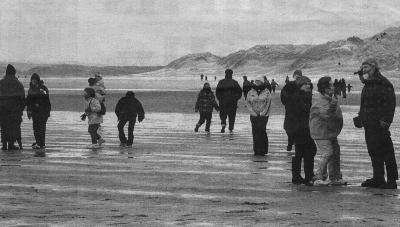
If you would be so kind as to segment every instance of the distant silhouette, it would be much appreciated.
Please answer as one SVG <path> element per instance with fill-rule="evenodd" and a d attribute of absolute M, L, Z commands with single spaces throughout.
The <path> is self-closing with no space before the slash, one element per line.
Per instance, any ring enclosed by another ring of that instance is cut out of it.
<path fill-rule="evenodd" d="M 200 75 L 201 81 L 203 81 L 204 75 L 202 74 Z"/>
<path fill-rule="evenodd" d="M 275 90 L 277 86 L 280 86 L 273 80 L 275 79 L 272 79 L 271 84 L 272 92 L 275 93 Z"/>
<path fill-rule="evenodd" d="M 247 80 L 247 76 L 243 76 L 243 80 L 244 80 L 243 84 L 242 88 L 243 86 L 243 92 L 245 99 L 247 99 L 247 95 L 248 93 L 251 89 L 253 87 L 251 82 Z"/>
<path fill-rule="evenodd" d="M 347 86 L 348 93 L 350 93 L 352 86 L 351 87 L 350 82 Z"/>

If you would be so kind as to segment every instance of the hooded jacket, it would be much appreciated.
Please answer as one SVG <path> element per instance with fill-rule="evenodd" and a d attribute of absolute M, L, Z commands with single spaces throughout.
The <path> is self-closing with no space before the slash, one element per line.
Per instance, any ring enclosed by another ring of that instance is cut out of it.
<path fill-rule="evenodd" d="M 21 116 L 23 111 L 25 107 L 25 93 L 23 85 L 20 82 L 15 76 L 14 74 L 6 74 L 2 80 L 0 80 L 0 116 Z"/>
<path fill-rule="evenodd" d="M 251 89 L 247 95 L 247 105 L 246 105 L 249 111 L 251 116 L 258 116 L 256 115 L 265 116 L 269 116 L 271 104 L 271 95 L 268 89 L 266 87 L 258 93 L 254 88 Z"/>
<path fill-rule="evenodd" d="M 242 94 L 242 90 L 240 86 L 237 81 L 232 79 L 232 76 L 228 75 L 224 77 L 226 78 L 219 81 L 216 90 L 216 96 L 219 102 L 219 105 L 220 109 L 236 109 L 238 100 L 241 98 Z"/>
<path fill-rule="evenodd" d="M 144 119 L 145 113 L 142 105 L 140 101 L 135 98 L 134 94 L 127 94 L 127 95 L 119 100 L 116 106 L 115 111 L 116 114 L 119 120 L 124 120 L 135 119 L 138 115 L 138 120 L 140 121 Z"/>
<path fill-rule="evenodd" d="M 35 87 L 31 86 L 28 91 L 27 100 L 27 112 L 31 112 L 33 116 L 38 115 L 48 117 L 50 116 L 51 107 L 48 90 L 46 86 L 44 85 L 40 85 Z"/>
<path fill-rule="evenodd" d="M 97 113 L 101 111 L 101 105 L 99 101 L 95 98 L 93 97 L 89 97 L 86 101 L 85 112 L 88 117 L 88 123 L 89 125 L 94 124 L 99 124 L 103 123 L 103 116 Z"/>
<path fill-rule="evenodd" d="M 213 108 L 215 108 L 217 110 L 219 109 L 218 105 L 215 100 L 215 97 L 211 89 L 204 89 L 204 88 L 199 92 L 198 97 L 195 106 L 195 110 L 200 112 L 211 113 L 213 112 Z"/>
<path fill-rule="evenodd" d="M 325 96 L 320 93 L 313 95 L 312 104 L 310 111 L 310 117 L 309 124 L 311 137 L 316 140 L 332 139 L 337 137 L 341 131 L 343 127 L 343 118 L 341 109 L 337 101 L 331 98 Z"/>

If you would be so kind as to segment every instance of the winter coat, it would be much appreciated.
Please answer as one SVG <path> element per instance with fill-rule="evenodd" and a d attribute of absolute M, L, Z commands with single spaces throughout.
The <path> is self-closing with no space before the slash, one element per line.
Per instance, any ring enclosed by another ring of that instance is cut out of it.
<path fill-rule="evenodd" d="M 219 102 L 219 105 L 220 109 L 236 109 L 238 100 L 241 98 L 242 94 L 242 90 L 237 81 L 230 78 L 226 78 L 221 80 L 220 80 L 217 86 L 216 91 L 216 96 Z"/>
<path fill-rule="evenodd" d="M 246 80 L 243 82 L 243 93 L 245 97 L 246 100 L 248 92 L 252 89 L 252 85 L 250 81 Z"/>
<path fill-rule="evenodd" d="M 20 82 L 14 75 L 5 75 L 3 79 L 0 82 L 0 117 L 11 117 L 15 116 L 18 117 L 22 116 L 22 113 L 25 107 L 25 93 L 23 85 Z"/>
<path fill-rule="evenodd" d="M 27 100 L 27 112 L 31 112 L 32 116 L 37 115 L 48 117 L 50 116 L 51 107 L 48 90 L 46 86 L 42 85 L 41 85 L 37 87 L 30 87 L 28 91 Z"/>
<path fill-rule="evenodd" d="M 378 122 L 381 120 L 389 124 L 391 124 L 393 120 L 395 109 L 396 103 L 396 99 L 394 89 L 392 84 L 383 76 L 377 71 L 374 76 L 371 80 L 365 80 L 361 95 L 361 101 L 359 113 L 359 116 L 362 122 L 363 126 L 375 127 L 379 127 L 380 123 Z"/>
<path fill-rule="evenodd" d="M 270 112 L 271 102 L 271 95 L 268 89 L 266 88 L 259 93 L 253 88 L 252 88 L 247 95 L 247 105 L 246 105 L 249 111 L 251 116 L 269 116 Z"/>
<path fill-rule="evenodd" d="M 97 113 L 101 111 L 101 105 L 99 101 L 95 98 L 93 98 L 91 97 L 86 100 L 85 112 L 88 117 L 88 123 L 89 125 L 94 124 L 99 124 L 103 123 L 103 116 Z"/>
<path fill-rule="evenodd" d="M 282 103 L 285 107 L 285 108 L 284 129 L 288 132 L 292 131 L 290 125 L 293 120 L 294 119 L 289 119 L 290 116 L 289 115 L 288 107 L 287 106 L 289 102 L 293 102 L 291 100 L 295 95 L 296 91 L 297 93 L 299 89 L 295 82 L 296 81 L 290 81 L 286 83 L 286 85 L 282 88 L 281 92 L 280 97 Z"/>
<path fill-rule="evenodd" d="M 118 118 L 118 120 L 122 120 L 135 119 L 138 117 L 139 122 L 140 121 L 144 119 L 144 117 L 145 113 L 142 105 L 141 102 L 134 97 L 126 97 L 128 96 L 121 98 L 118 102 L 115 109 L 115 112 Z"/>
<path fill-rule="evenodd" d="M 203 89 L 199 92 L 198 97 L 195 106 L 195 110 L 201 112 L 208 113 L 212 113 L 214 108 L 219 111 L 219 107 L 217 103 L 216 102 L 215 97 L 212 91 L 208 91 L 204 89 Z"/>
<path fill-rule="evenodd" d="M 337 137 L 341 131 L 343 126 L 343 118 L 341 109 L 336 99 L 333 99 L 325 96 L 320 93 L 317 94 L 313 95 L 312 106 L 310 110 L 310 114 L 309 123 L 311 137 L 316 140 L 322 139 L 320 140 L 332 139 Z"/>

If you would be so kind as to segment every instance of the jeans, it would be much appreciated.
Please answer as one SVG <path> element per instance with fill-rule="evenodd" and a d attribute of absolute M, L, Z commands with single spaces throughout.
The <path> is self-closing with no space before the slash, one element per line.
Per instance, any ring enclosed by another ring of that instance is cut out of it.
<path fill-rule="evenodd" d="M 301 177 L 301 164 L 303 158 L 304 160 L 304 166 L 305 180 L 309 181 L 313 179 L 314 175 L 313 169 L 314 167 L 314 159 L 316 152 L 316 146 L 314 142 L 310 140 L 310 143 L 302 144 L 295 144 L 295 155 L 292 159 L 292 178 L 295 179 L 300 179 Z"/>
<path fill-rule="evenodd" d="M 372 127 L 368 126 L 364 126 L 365 130 L 365 137 L 367 145 L 368 152 L 370 156 L 372 164 L 373 170 L 373 178 L 379 181 L 384 180 L 385 170 L 385 166 L 386 164 L 387 180 L 388 182 L 392 182 L 398 180 L 398 170 L 395 157 L 393 143 L 392 143 L 390 131 L 388 129 L 384 129 L 378 126 Z"/>
<path fill-rule="evenodd" d="M 200 127 L 205 121 L 206 123 L 205 131 L 209 131 L 210 129 L 211 122 L 212 116 L 212 112 L 200 112 L 200 118 L 196 126 L 196 127 Z"/>
<path fill-rule="evenodd" d="M 48 117 L 47 116 L 39 115 L 34 115 L 32 116 L 33 126 L 34 136 L 37 144 L 42 147 L 46 146 L 45 145 L 46 124 L 48 119 Z"/>
<path fill-rule="evenodd" d="M 340 168 L 340 147 L 337 138 L 322 140 L 314 140 L 318 148 L 318 152 L 320 156 L 320 160 L 318 164 L 316 175 L 316 179 L 323 180 L 327 179 L 327 168 L 329 172 L 329 178 L 331 181 L 338 180 L 342 179 L 342 176 Z"/>
<path fill-rule="evenodd" d="M 267 116 L 260 116 L 256 117 L 254 116 L 250 116 L 251 125 L 252 125 L 253 145 L 254 154 L 257 155 L 263 155 L 268 153 L 268 137 L 266 131 L 266 126 L 268 122 L 269 117 Z"/>
<path fill-rule="evenodd" d="M 121 119 L 118 124 L 119 138 L 120 142 L 128 145 L 132 145 L 133 143 L 134 137 L 133 133 L 136 120 L 135 118 L 131 119 Z M 128 140 L 126 137 L 124 132 L 124 128 L 126 124 L 127 122 L 128 124 Z"/>
<path fill-rule="evenodd" d="M 91 137 L 92 144 L 97 144 L 98 140 L 99 139 L 101 138 L 99 134 L 98 135 L 97 131 L 100 126 L 100 124 L 90 124 L 88 128 L 88 131 Z"/>
<path fill-rule="evenodd" d="M 220 114 L 221 123 L 222 127 L 226 127 L 226 120 L 228 116 L 229 122 L 229 129 L 231 132 L 234 128 L 235 119 L 236 115 L 236 108 L 233 108 L 229 109 L 220 109 Z"/>

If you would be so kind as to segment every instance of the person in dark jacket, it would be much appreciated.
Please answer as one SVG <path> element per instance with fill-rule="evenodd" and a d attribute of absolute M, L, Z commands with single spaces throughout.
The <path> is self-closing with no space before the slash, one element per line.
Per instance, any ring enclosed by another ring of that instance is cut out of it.
<path fill-rule="evenodd" d="M 135 124 L 137 119 L 140 123 L 145 117 L 145 113 L 142 105 L 140 101 L 135 98 L 135 93 L 131 91 L 128 91 L 125 97 L 121 98 L 116 105 L 115 112 L 119 122 L 118 124 L 119 138 L 120 142 L 121 142 L 120 146 L 123 147 L 128 146 L 126 147 L 131 147 L 133 143 L 134 137 L 133 133 Z M 128 122 L 128 138 L 126 138 L 124 131 L 125 126 Z"/>
<path fill-rule="evenodd" d="M 381 188 L 388 189 L 397 189 L 396 179 L 398 181 L 398 171 L 393 144 L 389 128 L 393 120 L 396 105 L 395 94 L 393 86 L 388 79 L 381 75 L 377 61 L 373 57 L 363 62 L 359 73 L 360 79 L 364 84 L 361 95 L 361 100 L 360 109 L 358 115 L 354 121 L 356 127 L 364 127 L 365 133 L 365 138 L 369 155 L 371 159 L 373 170 L 373 177 L 363 182 L 360 186 L 367 187 Z M 385 165 L 386 167 L 387 181 L 385 181 Z"/>
<path fill-rule="evenodd" d="M 291 151 L 294 143 L 293 138 L 293 132 L 289 126 L 290 124 L 289 114 L 287 109 L 287 105 L 290 99 L 292 99 L 298 89 L 298 87 L 295 81 L 291 81 L 287 78 L 285 86 L 283 87 L 281 91 L 280 98 L 282 103 L 285 107 L 285 109 L 284 128 L 288 137 L 287 151 Z M 298 79 L 297 78 L 302 76 L 302 71 L 300 70 L 295 70 L 293 74 L 293 75 L 294 80 Z"/>
<path fill-rule="evenodd" d="M 250 90 L 251 90 L 253 86 L 251 82 L 249 80 L 248 82 L 247 76 L 243 76 L 243 94 L 245 99 L 247 99 L 247 95 Z"/>
<path fill-rule="evenodd" d="M 200 118 L 194 129 L 195 132 L 198 132 L 199 127 L 206 121 L 206 125 L 205 130 L 206 132 L 210 132 L 210 128 L 212 116 L 212 114 L 214 107 L 218 112 L 219 108 L 218 105 L 215 100 L 215 97 L 211 89 L 210 85 L 206 82 L 203 86 L 202 90 L 199 92 L 197 100 L 195 106 L 195 112 L 199 112 L 200 116 Z"/>
<path fill-rule="evenodd" d="M 242 90 L 237 81 L 232 79 L 233 71 L 230 69 L 225 69 L 225 78 L 219 81 L 216 90 L 216 96 L 219 102 L 220 111 L 221 127 L 222 125 L 221 133 L 225 133 L 226 124 L 226 120 L 228 116 L 229 119 L 229 130 L 231 134 L 233 132 L 236 114 L 237 108 L 237 101 L 241 98 L 242 94 Z"/>
<path fill-rule="evenodd" d="M 310 110 L 312 103 L 312 99 L 311 80 L 305 76 L 301 76 L 296 79 L 297 88 L 293 92 L 293 96 L 291 96 L 286 104 L 286 108 L 288 120 L 287 125 L 288 130 L 292 133 L 292 137 L 295 145 L 295 154 L 292 160 L 292 183 L 299 184 L 313 185 L 313 180 L 314 174 L 313 170 L 314 166 L 314 158 L 316 154 L 316 145 L 310 135 L 309 120 Z M 305 178 L 302 178 L 301 173 L 301 165 L 303 159 L 304 163 L 303 170 L 304 168 Z"/>
<path fill-rule="evenodd" d="M 15 150 L 19 148 L 14 145 L 14 142 L 20 138 L 21 125 L 23 111 L 25 107 L 25 93 L 23 85 L 19 81 L 15 76 L 16 72 L 15 68 L 9 64 L 6 70 L 6 74 L 2 80 L 0 80 L 0 117 L 2 136 L 2 150 Z"/>
<path fill-rule="evenodd" d="M 31 77 L 30 83 L 30 87 L 28 91 L 27 100 L 27 113 L 28 119 L 32 119 L 33 125 L 34 136 L 36 142 L 32 146 L 33 149 L 45 149 L 45 144 L 46 124 L 48 119 L 50 115 L 51 107 L 49 96 L 49 92 L 47 88 L 41 80 L 38 74 L 34 73 Z"/>

